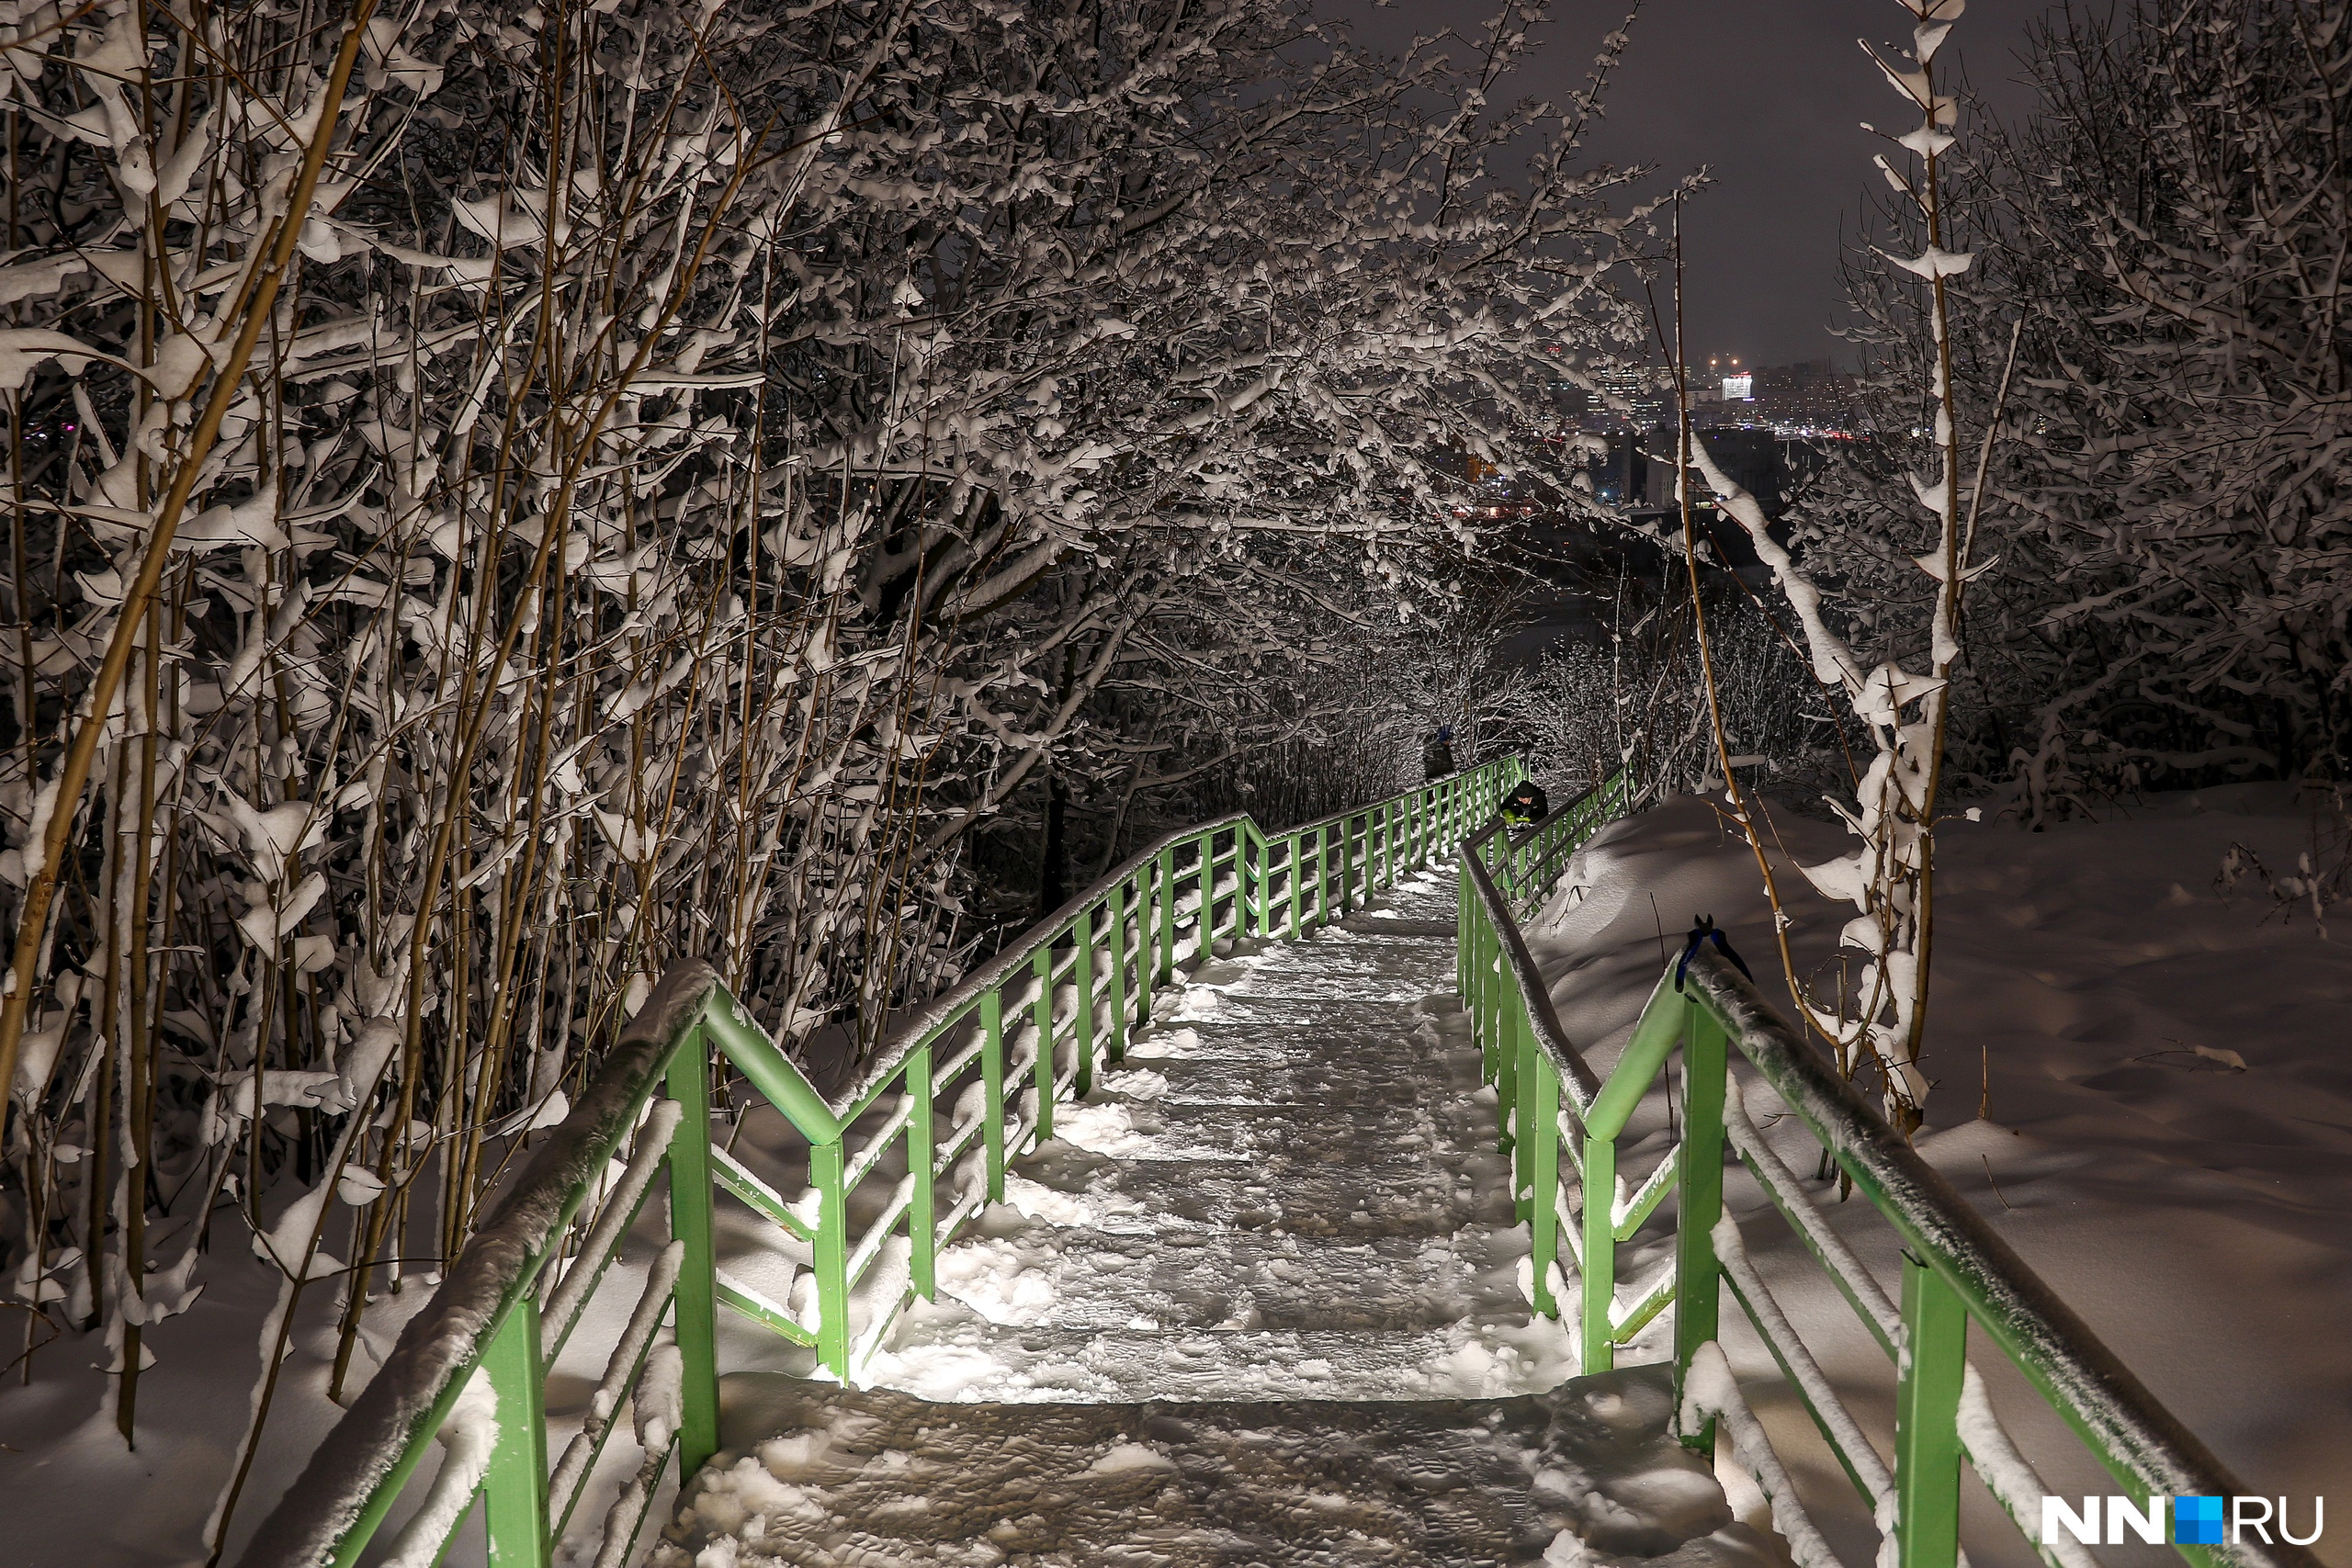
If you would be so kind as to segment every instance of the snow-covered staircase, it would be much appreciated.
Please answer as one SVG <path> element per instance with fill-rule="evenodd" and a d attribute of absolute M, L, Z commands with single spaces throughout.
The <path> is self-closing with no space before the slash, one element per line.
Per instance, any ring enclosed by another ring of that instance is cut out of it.
<path fill-rule="evenodd" d="M 1513 1222 L 1488 1092 L 1453 993 L 1453 881 L 1442 873 L 1409 881 L 1374 911 L 1295 941 L 1275 941 L 1199 967 L 1082 1105 L 1057 1111 L 1056 1140 L 1015 1168 L 1005 1206 L 940 1259 L 941 1302 L 913 1307 L 868 1379 L 934 1399 L 989 1401 L 1476 1397 L 1551 1385 L 1574 1369 L 1572 1347 L 1556 1324 L 1531 1318 L 1516 1273 L 1527 1245 Z"/>
<path fill-rule="evenodd" d="M 1547 1551 L 1767 1562 L 1763 1539 L 1742 1533 L 1707 1469 L 1665 1436 L 1669 1395 L 1658 1368 L 1573 1382 L 1574 1348 L 1560 1324 L 1532 1314 L 1490 1092 L 1453 989 L 1455 886 L 1450 866 L 1417 876 L 1340 926 L 1215 958 L 1170 995 L 1084 1103 L 1057 1111 L 1056 1138 L 1010 1172 L 1006 1201 L 939 1258 L 940 1300 L 912 1305 L 853 1391 L 769 1373 L 729 1378 L 724 1452 L 687 1502 L 671 1560 L 704 1562 L 1499 1562 L 1544 1561 Z"/>

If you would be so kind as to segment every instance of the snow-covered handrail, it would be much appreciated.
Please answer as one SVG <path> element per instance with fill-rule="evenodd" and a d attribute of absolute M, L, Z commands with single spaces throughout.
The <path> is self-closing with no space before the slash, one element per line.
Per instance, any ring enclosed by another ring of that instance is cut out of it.
<path fill-rule="evenodd" d="M 2138 1496 L 2242 1495 L 2249 1489 L 2163 1404 L 1944 1177 L 1889 1126 L 1876 1107 L 1792 1032 L 1745 976 L 1717 953 L 1702 947 L 1690 960 L 1682 996 L 1662 977 L 1649 1010 L 1685 1017 L 1686 1070 L 1715 1075 L 1713 1063 L 1690 1063 L 1690 1039 L 1714 1031 L 1751 1066 L 1896 1231 L 1903 1244 L 1901 1382 L 1897 1442 L 1897 1540 L 1928 1548 L 1957 1532 L 1957 1457 L 1979 1440 L 1962 1422 L 1966 1337 L 1971 1325 L 1985 1333 L 2127 1490 Z M 2177 1544 L 2189 1562 L 2258 1568 L 2319 1568 L 2317 1556 L 2299 1545 L 2243 1540 L 2213 1545 Z M 2038 1495 L 2011 1497 L 2002 1476 L 1986 1476 L 2030 1540 L 2038 1540 Z M 1902 1462 L 1913 1454 L 1948 1472 L 1905 1479 Z M 1720 1089 L 1710 1140 L 1719 1176 L 1724 1141 Z M 1990 1454 L 1972 1453 L 1980 1469 L 1993 1468 Z M 1713 1293 L 1715 1280 L 1684 1281 Z M 1707 1271 L 1721 1273 L 1710 1245 Z M 1906 1524 L 1905 1510 L 1927 1517 Z"/>
<path fill-rule="evenodd" d="M 1684 1442 L 1712 1454 L 1713 1420 L 1743 1417 L 1716 1344 L 1721 1292 L 1727 1283 L 1888 1537 L 1898 1568 L 1954 1568 L 1959 1559 L 1959 1480 L 1964 1457 L 2051 1568 L 2087 1568 L 2087 1553 L 2040 1541 L 2041 1483 L 1995 1416 L 1965 1349 L 1972 1323 L 2006 1355 L 2134 1497 L 2244 1495 L 2245 1486 L 2171 1415 L 1964 1199 L 1762 1000 L 1752 982 L 1715 949 L 1699 947 L 1679 985 L 1669 963 L 1606 1079 L 1599 1080 L 1562 1030 L 1517 925 L 1556 881 L 1570 831 L 1531 856 L 1542 828 L 1516 841 L 1492 829 L 1471 840 L 1462 859 L 1462 987 L 1487 1066 L 1532 1233 L 1538 1309 L 1558 1313 L 1548 1282 L 1566 1240 L 1579 1269 L 1578 1341 L 1585 1372 L 1601 1370 L 1649 1316 L 1671 1303 L 1678 1405 L 1690 1414 Z M 1726 1151 L 1742 1159 L 1897 1367 L 1893 1479 L 1745 1257 L 1722 1198 Z M 1904 1257 L 1899 1309 L 1820 1217 L 1739 1108 L 1728 1070 L 1735 1055 L 1755 1070 L 1897 1234 Z M 1637 1198 L 1625 1200 L 1615 1168 L 1616 1140 L 1679 1046 L 1683 1062 L 1682 1141 Z M 1666 1194 L 1669 1178 L 1675 1197 L 1676 1257 L 1670 1285 L 1626 1310 L 1616 1306 L 1615 1245 L 1630 1239 Z M 2249 1540 L 2175 1548 L 2199 1568 L 2318 1568 L 2308 1548 Z M 1751 1418 L 1740 1437 L 1744 1456 L 1762 1438 Z M 1779 1471 L 1775 1511 L 1796 1506 Z"/>
<path fill-rule="evenodd" d="M 1148 1020 L 1153 989 L 1224 940 L 1296 934 L 1342 916 L 1483 824 L 1522 769 L 1508 757 L 1334 817 L 1270 834 L 1240 813 L 1170 834 L 1131 858 L 945 995 L 913 1011 L 872 1066 L 841 1095 L 822 1095 L 700 959 L 673 963 L 563 1121 L 548 1136 L 243 1555 L 249 1568 L 345 1568 L 357 1562 L 444 1427 L 462 1433 L 425 1511 L 401 1532 L 401 1560 L 437 1561 L 479 1492 L 495 1563 L 548 1568 L 568 1519 L 602 1517 L 606 1555 L 628 1552 L 672 1456 L 683 1479 L 707 1461 L 718 1446 L 715 1309 L 721 1303 L 816 1352 L 821 1367 L 845 1381 L 912 1297 L 934 1295 L 936 1252 L 988 1202 L 1003 1200 L 1007 1161 L 1052 1136 L 1055 1109 L 1090 1091 L 1097 1059 L 1120 1060 L 1129 1029 Z M 544 1404 L 547 1368 L 632 1231 L 656 1161 L 668 1175 L 671 1240 L 644 1280 L 619 1341 L 604 1348 L 595 1404 L 550 1476 Z M 759 1171 L 711 1144 L 708 1071 L 714 1052 L 760 1092 L 799 1135 L 806 1167 Z M 769 1246 L 812 1288 L 779 1303 L 718 1268 L 712 1243 L 716 1191 L 739 1199 L 773 1227 Z M 631 1402 L 643 1461 L 608 1510 L 578 1508 L 623 1398 Z M 867 1179 L 896 1184 L 877 1213 L 853 1231 L 850 1198 Z M 572 1247 L 581 1251 L 551 1290 L 552 1267 Z"/>
<path fill-rule="evenodd" d="M 1665 1189 L 1648 1184 L 1622 1217 L 1617 1212 L 1614 1130 L 1595 1132 L 1592 1114 L 1605 1087 L 1564 1030 L 1516 922 L 1541 902 L 1577 849 L 1634 798 L 1630 772 L 1623 769 L 1518 835 L 1498 818 L 1468 838 L 1459 858 L 1458 985 L 1480 1044 L 1485 1076 L 1496 1087 L 1504 1147 L 1513 1156 L 1513 1193 L 1526 1192 L 1532 1241 L 1532 1292 L 1536 1310 L 1559 1314 L 1552 1282 L 1564 1248 L 1581 1263 L 1580 1360 L 1587 1372 L 1607 1369 L 1615 1343 L 1634 1332 L 1666 1303 L 1643 1302 L 1626 1314 L 1614 1308 L 1614 1247 L 1644 1222 Z M 1600 1191 L 1603 1201 L 1587 1203 L 1581 1217 L 1562 1213 L 1561 1199 L 1572 1190 Z M 1563 1094 L 1573 1103 L 1582 1137 L 1564 1136 L 1560 1115 Z M 1580 1182 L 1562 1183 L 1563 1156 Z"/>
<path fill-rule="evenodd" d="M 489 1384 L 493 1435 L 487 1463 L 459 1500 L 429 1559 L 437 1561 L 477 1488 L 485 1495 L 485 1524 L 499 1563 L 548 1562 L 550 1545 L 539 1283 L 577 1222 L 618 1246 L 619 1236 L 582 1212 L 642 1124 L 666 1142 L 673 1237 L 684 1255 L 667 1297 L 681 1370 L 675 1408 L 665 1411 L 659 1460 L 676 1448 L 687 1472 L 716 1450 L 718 1416 L 711 1297 L 708 1107 L 697 1025 L 723 988 L 707 964 L 673 964 L 560 1124 L 549 1132 L 423 1307 L 403 1325 L 390 1354 L 334 1426 L 248 1545 L 241 1560 L 251 1568 L 345 1568 L 359 1559 L 429 1449 L 481 1375 Z M 648 1115 L 665 1087 L 678 1112 Z M 607 1201 L 633 1205 L 643 1194 L 620 1190 Z M 640 1393 L 639 1432 L 648 1438 L 647 1401 Z M 572 1267 L 595 1269 L 603 1260 L 582 1257 Z"/>

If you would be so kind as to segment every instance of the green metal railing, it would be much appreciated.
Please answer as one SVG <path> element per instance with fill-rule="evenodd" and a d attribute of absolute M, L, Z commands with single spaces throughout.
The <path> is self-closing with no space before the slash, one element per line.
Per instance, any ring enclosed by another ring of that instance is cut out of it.
<path fill-rule="evenodd" d="M 1566 1036 L 1520 929 L 1609 802 L 1577 803 L 1518 840 L 1492 827 L 1468 840 L 1462 856 L 1461 987 L 1494 1086 L 1521 1213 L 1531 1222 L 1537 1308 L 1556 1316 L 1571 1298 L 1582 1371 L 1601 1371 L 1642 1328 L 1669 1306 L 1681 1438 L 1712 1457 L 1717 1420 L 1765 1494 L 1800 1568 L 1837 1568 L 1716 1344 L 1722 1292 L 1727 1285 L 1896 1551 L 1898 1568 L 1952 1568 L 1958 1559 L 1961 1461 L 1964 1459 L 2052 1568 L 2094 1568 L 2075 1542 L 2040 1543 L 2041 1483 L 2000 1426 L 1967 1352 L 1973 1332 L 2006 1355 L 2143 1508 L 2151 1496 L 2238 1495 L 2246 1490 L 2139 1382 L 1945 1179 L 1761 999 L 1750 980 L 1710 946 L 1692 953 L 1680 987 L 1669 964 L 1605 1080 Z M 1739 1158 L 1895 1365 L 1895 1422 L 1891 1462 L 1863 1432 L 1753 1267 L 1723 1197 L 1726 1149 Z M 1777 1096 L 1894 1231 L 1903 1252 L 1899 1306 L 1869 1273 L 1745 1114 L 1741 1086 Z M 1679 1047 L 1683 1072 L 1679 1139 L 1630 1193 L 1619 1169 L 1619 1140 Z M 1668 1267 L 1621 1294 L 1616 1255 L 1670 1201 L 1675 1246 Z M 2319 1568 L 2306 1548 L 2248 1542 L 2176 1548 L 2192 1564 Z M 1579 1278 L 1566 1288 L 1563 1254 Z"/>
<path fill-rule="evenodd" d="M 605 1509 L 596 1568 L 628 1562 L 671 1461 L 689 1478 L 718 1448 L 716 1312 L 721 1304 L 814 1351 L 821 1367 L 846 1382 L 910 1299 L 934 1295 L 936 1253 L 988 1202 L 1003 1198 L 1007 1162 L 1052 1135 L 1056 1107 L 1090 1091 L 1098 1064 L 1122 1058 L 1129 1032 L 1149 1019 L 1153 990 L 1222 941 L 1294 936 L 1349 913 L 1483 824 L 1522 772 L 1507 758 L 1366 807 L 1268 835 L 1243 814 L 1168 836 L 1131 859 L 943 997 L 914 1011 L 856 1085 L 830 1100 L 811 1084 L 700 960 L 673 964 L 562 1122 L 549 1133 L 243 1554 L 248 1568 L 348 1568 L 366 1551 L 438 1435 L 459 1437 L 397 1545 L 403 1562 L 439 1562 L 478 1496 L 493 1568 L 548 1568 L 625 1404 L 633 1410 L 642 1460 Z M 549 1466 L 547 1375 L 606 1278 L 638 1282 L 638 1297 L 604 1361 L 586 1416 Z M 741 1075 L 795 1130 L 797 1158 L 739 1157 L 711 1139 L 710 1067 L 715 1060 Z M 780 1303 L 718 1265 L 715 1200 L 723 1195 L 769 1222 L 768 1251 L 793 1265 L 793 1284 Z M 613 1269 L 660 1177 L 668 1195 L 666 1240 L 640 1273 Z"/>

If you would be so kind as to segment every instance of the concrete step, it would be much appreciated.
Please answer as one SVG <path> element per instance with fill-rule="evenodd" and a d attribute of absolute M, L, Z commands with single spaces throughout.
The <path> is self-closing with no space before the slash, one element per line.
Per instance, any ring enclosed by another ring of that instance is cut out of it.
<path fill-rule="evenodd" d="M 958 1303 L 910 1305 L 891 1343 L 868 1368 L 868 1381 L 938 1399 L 1005 1403 L 1122 1403 L 1160 1398 L 1214 1401 L 1280 1399 L 1402 1400 L 1477 1397 L 1555 1384 L 1574 1372 L 1574 1353 L 1566 1330 L 1548 1318 L 1527 1322 L 1523 1306 L 1511 1321 L 1462 1321 L 1407 1329 L 1132 1326 L 1102 1329 L 991 1323 Z"/>
<path fill-rule="evenodd" d="M 1208 1329 L 1333 1329 L 1372 1333 L 1473 1322 L 1525 1322 L 1528 1309 L 1516 1278 L 1527 1248 L 1523 1232 L 1474 1227 L 1445 1236 L 1317 1237 L 1274 1232 L 1170 1230 L 1123 1235 L 1096 1228 L 1069 1229 L 1028 1222 L 969 1238 L 944 1251 L 937 1263 L 940 1290 L 995 1323 L 1107 1331 Z"/>
<path fill-rule="evenodd" d="M 744 1564 L 933 1563 L 1234 1565 L 1370 1568 L 1408 1564 L 1486 1565 L 1641 1560 L 1653 1568 L 1775 1568 L 1772 1544 L 1736 1522 L 1704 1466 L 1663 1433 L 1669 1395 L 1657 1368 L 1580 1380 L 1544 1394 L 1494 1400 L 1336 1403 L 933 1404 L 888 1390 L 845 1390 L 768 1374 L 729 1376 L 723 1389 L 723 1452 L 696 1485 L 656 1562 L 681 1568 L 709 1543 L 733 1537 Z"/>

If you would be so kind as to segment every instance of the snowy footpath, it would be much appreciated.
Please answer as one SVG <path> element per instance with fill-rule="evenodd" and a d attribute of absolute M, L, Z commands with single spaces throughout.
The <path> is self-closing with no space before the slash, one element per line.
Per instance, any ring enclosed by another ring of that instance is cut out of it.
<path fill-rule="evenodd" d="M 1057 1112 L 1056 1138 L 1014 1168 L 1005 1201 L 939 1260 L 940 1302 L 912 1307 L 859 1388 L 846 1391 L 778 1372 L 737 1373 L 726 1381 L 726 1452 L 692 1493 L 661 1559 L 708 1568 L 775 1563 L 1588 1563 L 1618 1557 L 1766 1568 L 1773 1551 L 1733 1516 L 1709 1472 L 1664 1435 L 1669 1396 L 1657 1370 L 1570 1382 L 1574 1350 L 1557 1323 L 1532 1316 L 1521 1285 L 1528 1235 L 1513 1220 L 1488 1092 L 1453 991 L 1455 883 L 1450 868 L 1425 874 L 1335 931 L 1248 947 L 1198 968 L 1081 1106 Z"/>

